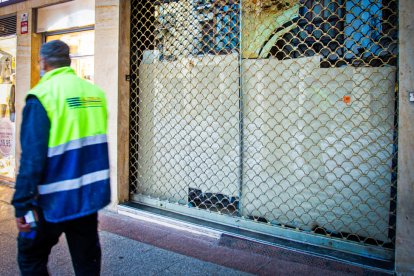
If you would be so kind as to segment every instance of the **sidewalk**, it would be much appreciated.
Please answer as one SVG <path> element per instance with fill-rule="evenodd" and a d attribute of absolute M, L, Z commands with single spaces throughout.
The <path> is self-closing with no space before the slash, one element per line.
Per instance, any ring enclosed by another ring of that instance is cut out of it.
<path fill-rule="evenodd" d="M 102 275 L 247 275 L 251 274 L 262 275 L 387 275 L 381 272 L 319 257 L 274 247 L 269 250 L 261 250 L 259 245 L 224 235 L 216 235 L 179 227 L 173 227 L 145 220 L 140 220 L 103 210 L 100 214 L 100 235 L 103 255 L 102 260 Z M 16 232 L 13 207 L 9 204 L 13 189 L 0 185 L 0 249 L 2 253 L 0 261 L 0 275 L 19 275 L 16 260 Z M 74 275 L 64 236 L 52 251 L 49 263 L 51 275 Z"/>

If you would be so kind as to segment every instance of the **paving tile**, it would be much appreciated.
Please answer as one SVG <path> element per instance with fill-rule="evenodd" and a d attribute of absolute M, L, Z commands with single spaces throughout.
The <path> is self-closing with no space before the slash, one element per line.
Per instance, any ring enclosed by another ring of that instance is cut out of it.
<path fill-rule="evenodd" d="M 103 253 L 113 254 L 116 253 L 121 255 L 119 256 L 123 256 L 127 254 L 129 249 L 134 253 L 138 253 L 147 251 L 152 249 L 155 247 L 144 243 L 129 239 L 126 237 L 104 231 L 99 232 L 100 241 Z"/>
<path fill-rule="evenodd" d="M 0 224 L 0 237 L 1 251 L 6 253 L 2 254 L 0 269 L 0 275 L 19 275 L 19 272 L 16 257 L 17 259 L 17 236 L 18 232 L 15 223 L 14 217 L 10 219 L 10 215 L 2 220 Z M 73 270 L 71 267 L 71 263 L 66 244 L 66 240 L 62 237 L 60 242 L 52 250 L 49 260 L 49 268 L 51 275 L 73 275 Z M 64 264 L 68 263 L 68 265 Z"/>
<path fill-rule="evenodd" d="M 192 258 L 188 258 L 184 259 L 163 271 L 156 274 L 157 275 L 178 275 L 176 276 L 183 275 L 181 276 L 188 275 L 196 275 L 200 276 L 205 275 L 224 275 L 228 276 L 249 275 L 253 275 L 251 274 L 231 269 L 213 264 L 204 262 Z"/>
<path fill-rule="evenodd" d="M 49 272 L 53 275 L 74 275 L 74 272 L 69 251 L 64 234 L 60 238 L 58 244 L 53 247 L 50 255 L 48 264 Z"/>
<path fill-rule="evenodd" d="M 173 265 L 179 261 L 181 257 L 180 255 L 148 245 L 147 244 L 132 240 L 111 233 L 101 232 L 103 253 L 102 264 L 102 275 L 152 275 Z"/>
<path fill-rule="evenodd" d="M 217 242 L 216 240 L 206 240 L 202 238 L 198 237 L 192 237 L 181 234 L 172 233 L 167 235 L 161 239 L 155 240 L 150 244 L 164 249 L 171 250 L 177 253 L 189 256 L 196 257 L 201 257 L 205 255 L 212 250 L 211 248 L 216 246 Z"/>
<path fill-rule="evenodd" d="M 18 231 L 16 226 L 16 222 L 14 218 L 10 219 L 11 218 L 0 221 L 0 233 L 3 234 L 9 235 L 10 237 L 15 238 L 17 237 Z"/>
<path fill-rule="evenodd" d="M 222 239 L 220 239 L 220 245 L 246 252 L 250 252 L 262 255 L 268 256 L 277 262 L 282 261 L 286 261 L 289 265 L 291 267 L 306 265 L 314 270 L 320 269 L 323 271 L 333 271 L 338 274 L 343 273 L 346 275 L 352 274 L 357 275 L 367 274 L 371 270 L 358 266 L 356 266 L 326 258 L 305 253 L 278 247 L 276 246 L 272 246 L 228 235 L 223 235 Z M 271 268 L 271 264 L 267 267 Z"/>
<path fill-rule="evenodd" d="M 231 248 L 237 250 L 263 255 L 272 258 L 276 258 L 279 260 L 285 260 L 291 262 L 297 262 L 302 263 L 302 262 L 322 265 L 326 265 L 326 261 L 320 257 L 312 256 L 311 255 L 297 252 L 298 251 L 289 250 L 275 246 L 271 246 L 237 237 L 227 235 L 223 235 L 222 239 L 220 239 L 220 245 Z"/>
<path fill-rule="evenodd" d="M 183 235 L 171 234 L 162 239 L 154 242 L 151 244 L 168 250 L 169 250 L 204 261 L 240 270 L 251 273 L 255 273 L 260 267 L 265 265 L 270 261 L 269 257 L 257 254 L 248 253 L 221 246 L 219 246 L 217 241 L 204 241 L 200 238 L 189 238 Z"/>
<path fill-rule="evenodd" d="M 8 186 L 9 185 L 0 184 L 0 202 L 10 203 L 12 199 L 14 193 L 14 189 Z"/>
<path fill-rule="evenodd" d="M 346 273 L 337 271 L 327 270 L 323 269 L 302 264 L 294 263 L 281 260 L 272 259 L 269 263 L 260 268 L 255 274 L 260 275 L 284 275 L 288 276 L 292 275 L 293 276 L 299 275 L 314 276 L 329 275 L 342 276 L 349 275 L 347 276 L 354 275 L 364 275 L 357 273 Z"/>
<path fill-rule="evenodd" d="M 270 259 L 269 257 L 257 254 L 254 254 L 237 250 L 234 250 L 223 248 L 217 253 L 217 257 L 222 259 L 221 265 L 239 270 L 250 273 L 255 274 L 259 271 L 259 269 L 269 263 Z"/>
<path fill-rule="evenodd" d="M 75 275 L 71 261 L 70 260 L 65 262 L 60 263 L 57 265 L 54 264 L 49 261 L 48 268 L 49 274 L 52 276 L 66 276 Z"/>
<path fill-rule="evenodd" d="M 117 215 L 115 216 L 107 212 L 99 214 L 99 229 L 110 232 L 127 237 L 134 240 L 149 243 L 153 241 L 161 239 L 169 234 L 169 231 L 160 228 L 153 224 L 149 224 L 135 219 L 126 218 L 121 215 Z"/>
<path fill-rule="evenodd" d="M 0 275 L 5 276 L 14 276 L 19 275 L 19 272 L 17 262 L 17 243 L 16 238 L 12 238 L 8 235 L 0 234 L 0 244 L 1 246 L 0 251 L 2 252 L 0 262 Z"/>
<path fill-rule="evenodd" d="M 13 218 L 14 218 L 14 207 L 11 205 L 0 201 L 0 222 L 4 221 L 2 220 L 7 220 Z"/>

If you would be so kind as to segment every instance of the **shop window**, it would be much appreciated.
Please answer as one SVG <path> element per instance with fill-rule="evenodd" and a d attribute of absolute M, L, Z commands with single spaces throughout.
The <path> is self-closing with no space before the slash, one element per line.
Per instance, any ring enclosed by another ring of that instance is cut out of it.
<path fill-rule="evenodd" d="M 240 9 L 238 1 L 204 0 L 182 1 L 169 1 L 166 0 L 154 2 L 155 13 L 155 38 L 156 50 L 160 60 L 174 60 L 180 55 L 226 54 L 238 51 L 239 46 L 240 20 Z M 149 36 L 148 28 L 144 28 L 144 35 Z"/>
<path fill-rule="evenodd" d="M 394 37 L 398 36 L 395 27 L 398 23 L 398 15 L 395 11 L 398 9 L 397 0 L 382 0 L 382 31 L 384 35 L 388 35 Z"/>
<path fill-rule="evenodd" d="M 10 182 L 14 182 L 15 176 L 15 107 L 16 59 L 17 38 L 15 34 L 4 36 L 0 35 L 0 179 Z"/>
<path fill-rule="evenodd" d="M 307 46 L 311 45 L 317 53 L 326 45 L 334 41 L 338 42 L 338 44 L 343 43 L 344 37 L 342 33 L 344 29 L 344 17 L 345 15 L 344 0 L 335 1 L 329 0 L 302 0 L 299 12 L 300 17 L 298 24 L 302 30 L 299 34 L 300 38 L 305 42 Z"/>
<path fill-rule="evenodd" d="M 46 34 L 46 42 L 54 40 L 61 40 L 68 44 L 70 48 L 71 58 L 72 59 L 71 66 L 76 72 L 79 76 L 83 78 L 92 82 L 94 81 L 94 30 L 88 30 L 84 31 L 74 32 L 69 33 L 57 34 Z"/>
<path fill-rule="evenodd" d="M 198 54 L 212 53 L 213 54 L 227 54 L 238 50 L 239 46 L 239 20 L 240 14 L 238 1 L 225 1 L 203 0 L 195 0 L 193 4 L 194 9 L 198 15 L 198 20 L 201 27 L 201 33 L 198 38 L 197 44 Z"/>
<path fill-rule="evenodd" d="M 396 65 L 397 41 L 397 34 L 397 0 L 362 0 L 358 1 L 352 0 L 300 0 L 298 19 L 293 22 L 298 26 L 278 39 L 269 53 L 280 60 L 308 56 L 313 56 L 317 54 L 322 56 L 321 67 L 340 67 L 350 64 L 357 66 L 369 65 L 376 67 L 386 64 Z"/>

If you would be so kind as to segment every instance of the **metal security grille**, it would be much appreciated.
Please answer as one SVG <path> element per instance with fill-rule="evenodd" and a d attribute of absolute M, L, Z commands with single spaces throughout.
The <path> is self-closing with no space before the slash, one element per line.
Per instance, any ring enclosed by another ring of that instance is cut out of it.
<path fill-rule="evenodd" d="M 147 1 L 132 1 L 131 34 L 131 73 L 130 180 L 132 199 L 139 202 L 256 231 L 368 255 L 391 259 L 394 245 L 397 161 L 397 95 L 398 13 L 396 0 L 259 0 L 225 1 L 203 0 Z"/>
<path fill-rule="evenodd" d="M 14 15 L 10 16 L 0 17 L 0 37 L 8 36 L 17 34 L 16 33 L 16 25 L 17 19 L 16 15 Z"/>

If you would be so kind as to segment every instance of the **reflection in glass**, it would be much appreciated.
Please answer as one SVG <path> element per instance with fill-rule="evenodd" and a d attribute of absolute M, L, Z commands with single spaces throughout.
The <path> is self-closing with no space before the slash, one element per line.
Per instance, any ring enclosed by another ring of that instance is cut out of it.
<path fill-rule="evenodd" d="M 92 82 L 94 81 L 94 30 L 87 30 L 89 31 L 84 31 L 62 34 L 53 35 L 47 36 L 46 41 L 47 42 L 54 40 L 61 40 L 68 44 L 70 48 L 70 52 L 72 61 L 71 66 L 76 72 L 79 76 L 83 78 Z"/>

